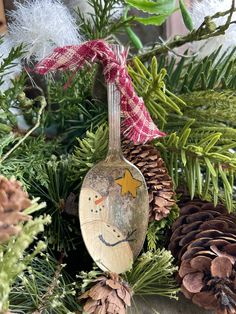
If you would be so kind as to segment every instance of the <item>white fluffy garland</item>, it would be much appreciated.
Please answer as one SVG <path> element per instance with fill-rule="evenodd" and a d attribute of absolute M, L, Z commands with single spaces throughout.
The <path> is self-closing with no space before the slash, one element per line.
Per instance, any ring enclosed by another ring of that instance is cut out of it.
<path fill-rule="evenodd" d="M 28 59 L 33 56 L 37 62 L 52 52 L 54 48 L 61 46 L 76 44 L 80 44 L 80 37 L 78 33 L 75 21 L 66 7 L 59 0 L 26 0 L 23 4 L 16 1 L 15 3 L 16 9 L 10 13 L 11 22 L 9 25 L 9 35 L 16 46 L 22 43 L 27 47 L 28 52 L 24 55 Z"/>
<path fill-rule="evenodd" d="M 225 35 L 218 36 L 204 41 L 194 42 L 192 46 L 194 52 L 198 53 L 198 57 L 201 59 L 210 54 L 221 46 L 222 46 L 221 54 L 226 51 L 236 46 L 236 24 L 232 24 L 229 28 L 225 33 Z M 205 0 L 201 1 L 197 0 L 194 0 L 191 10 L 192 17 L 194 24 L 195 28 L 197 28 L 201 25 L 204 20 L 204 17 L 213 15 L 218 12 L 225 11 L 229 10 L 232 4 L 232 0 Z M 227 19 L 227 15 L 226 17 L 222 17 L 215 20 L 217 26 L 224 25 Z M 236 12 L 233 15 L 233 20 L 236 21 Z"/>

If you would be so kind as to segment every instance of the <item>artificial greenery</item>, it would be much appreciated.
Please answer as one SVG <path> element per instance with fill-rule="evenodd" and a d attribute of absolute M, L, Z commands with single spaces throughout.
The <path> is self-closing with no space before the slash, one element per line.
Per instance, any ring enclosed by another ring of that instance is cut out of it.
<path fill-rule="evenodd" d="M 36 236 L 40 233 L 44 231 L 44 226 L 50 222 L 50 216 L 39 216 L 23 224 L 20 234 L 11 238 L 8 242 L 0 245 L 0 301 L 0 312 L 3 313 L 7 312 L 9 305 L 9 296 L 11 288 L 15 281 L 18 275 L 22 274 L 21 273 L 34 258 L 37 254 L 46 248 L 46 245 L 44 241 L 38 241 L 33 248 L 33 249 L 25 254 L 28 247 L 33 243 Z M 38 204 L 36 198 L 32 203 L 32 205 L 23 212 L 26 214 L 32 214 L 38 211 L 46 205 L 44 203 Z"/>
<path fill-rule="evenodd" d="M 167 72 L 165 79 L 165 81 L 167 88 L 176 93 L 181 94 L 189 92 L 216 89 L 235 89 L 236 85 L 235 76 L 235 48 L 222 53 L 222 47 L 219 47 L 217 50 L 202 59 L 198 59 L 198 55 L 190 56 L 187 50 L 182 57 L 178 57 L 173 54 L 169 60 L 166 55 L 163 55 L 158 58 L 158 72 L 164 67 Z"/>
<path fill-rule="evenodd" d="M 124 279 L 132 289 L 134 294 L 143 296 L 152 295 L 168 296 L 168 297 L 177 299 L 177 294 L 179 289 L 175 280 L 173 276 L 177 269 L 173 264 L 173 258 L 170 252 L 164 249 L 158 249 L 153 252 L 149 251 L 141 255 L 136 261 L 133 266 L 131 270 L 122 275 Z M 87 289 L 102 273 L 96 266 L 89 272 L 81 272 L 79 276 L 81 281 L 80 288 L 82 293 L 87 290 Z"/>
<path fill-rule="evenodd" d="M 47 203 L 47 212 L 52 218 L 52 223 L 45 231 L 49 244 L 52 249 L 65 254 L 72 250 L 78 249 L 78 241 L 81 241 L 80 232 L 78 226 L 79 222 L 77 217 L 78 207 L 76 196 L 71 192 L 73 191 L 72 182 L 70 182 L 69 178 L 71 158 L 63 156 L 59 159 L 55 156 L 52 156 L 48 162 L 41 166 L 40 172 L 44 173 L 45 179 L 44 184 L 39 180 L 32 180 L 31 186 L 35 194 L 43 198 Z"/>
<path fill-rule="evenodd" d="M 102 1 L 98 0 L 87 0 L 89 5 L 94 8 L 94 14 L 90 13 L 88 18 L 78 10 L 77 12 L 78 16 L 78 23 L 80 27 L 80 31 L 90 39 L 105 38 L 112 35 L 113 36 L 119 31 L 123 28 L 128 25 L 132 18 L 123 19 L 122 16 L 114 22 L 113 16 L 122 4 L 123 1 L 117 0 L 106 0 Z M 114 9 L 115 6 L 118 9 Z"/>
<path fill-rule="evenodd" d="M 106 123 L 98 128 L 95 132 L 89 131 L 86 132 L 86 136 L 82 139 L 78 139 L 78 144 L 75 149 L 72 158 L 72 165 L 71 169 L 72 179 L 81 182 L 81 181 L 88 171 L 91 168 L 99 161 L 105 158 L 108 148 L 108 128 Z"/>
<path fill-rule="evenodd" d="M 181 110 L 179 106 L 181 103 L 182 107 L 185 104 L 181 99 L 177 97 L 169 90 L 166 87 L 164 79 L 167 74 L 166 70 L 163 68 L 158 72 L 158 65 L 157 60 L 154 56 L 150 65 L 150 69 L 147 68 L 138 58 L 134 58 L 132 67 L 129 67 L 129 73 L 133 80 L 137 93 L 142 96 L 147 107 L 153 118 L 161 122 L 162 128 L 166 123 L 166 118 L 169 111 L 177 113 L 182 114 Z"/>
<path fill-rule="evenodd" d="M 143 97 L 152 117 L 158 121 L 161 127 L 167 134 L 165 138 L 155 142 L 163 157 L 177 190 L 183 185 L 187 187 L 192 199 L 196 194 L 206 200 L 211 195 L 216 205 L 219 197 L 223 193 L 229 211 L 233 211 L 233 190 L 235 175 L 235 155 L 234 150 L 236 146 L 234 107 L 236 103 L 235 92 L 227 86 L 234 76 L 232 66 L 234 62 L 233 55 L 234 51 L 225 54 L 219 59 L 220 49 L 200 62 L 194 57 L 192 61 L 183 56 L 177 64 L 176 57 L 170 60 L 169 65 L 165 67 L 166 59 L 162 58 L 158 66 L 155 56 L 148 69 L 138 58 L 134 59 L 130 72 L 137 92 Z M 169 92 L 165 85 L 176 93 Z M 204 77 L 206 84 L 201 84 Z"/>
<path fill-rule="evenodd" d="M 35 313 L 56 314 L 71 314 L 81 309 L 76 300 L 76 295 L 75 284 L 69 276 L 64 270 L 65 266 L 62 262 L 62 260 L 56 261 L 52 256 L 47 253 L 45 253 L 32 259 L 25 271 L 19 275 L 13 288 L 10 294 L 10 309 L 14 312 L 19 312 L 29 314 Z"/>
<path fill-rule="evenodd" d="M 190 136 L 192 131 L 190 127 L 192 121 L 190 120 L 181 131 L 180 134 L 172 133 L 162 141 L 156 143 L 156 145 L 163 154 L 162 155 L 168 167 L 170 174 L 174 181 L 176 189 L 179 185 L 184 184 L 188 189 L 192 199 L 196 194 L 200 196 L 204 199 L 206 199 L 211 191 L 213 192 L 214 203 L 217 204 L 219 195 L 221 192 L 221 182 L 222 184 L 222 189 L 224 193 L 228 209 L 232 212 L 232 201 L 236 161 L 234 152 L 229 152 L 229 145 L 219 146 L 217 144 L 222 135 L 220 132 L 211 134 L 194 143 L 191 140 Z M 184 180 L 180 182 L 180 177 Z"/>
<path fill-rule="evenodd" d="M 127 272 L 125 277 L 127 281 L 132 288 L 135 294 L 144 296 L 147 295 L 155 295 L 166 296 L 177 299 L 177 294 L 179 289 L 175 280 L 173 276 L 177 269 L 177 267 L 173 266 L 173 258 L 170 252 L 164 249 L 159 249 L 153 252 L 150 251 L 141 255 L 134 264 L 132 270 L 129 272 Z"/>
<path fill-rule="evenodd" d="M 175 220 L 178 218 L 179 214 L 179 209 L 177 205 L 174 205 L 171 210 L 170 215 L 169 213 L 168 217 L 164 218 L 159 221 L 154 221 L 150 222 L 148 227 L 146 239 L 147 247 L 148 251 L 152 251 L 152 252 L 156 251 L 158 247 L 165 247 L 168 241 L 168 232 L 170 232 L 170 229 Z"/>

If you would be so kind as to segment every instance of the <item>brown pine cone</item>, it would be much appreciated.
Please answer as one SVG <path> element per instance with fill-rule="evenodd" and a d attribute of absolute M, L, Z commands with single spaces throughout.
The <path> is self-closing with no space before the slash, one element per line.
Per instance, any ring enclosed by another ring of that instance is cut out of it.
<path fill-rule="evenodd" d="M 17 226 L 18 223 L 29 220 L 31 216 L 25 215 L 22 211 L 31 205 L 31 201 L 30 201 L 27 193 L 23 191 L 20 182 L 13 179 L 9 180 L 7 178 L 0 176 L 0 242 L 3 242 L 7 240 L 12 236 L 17 234 L 20 230 L 20 226 Z"/>
<path fill-rule="evenodd" d="M 165 217 L 167 217 L 171 209 L 175 203 L 174 197 L 173 184 L 172 180 L 165 165 L 163 160 L 160 155 L 159 151 L 151 144 L 135 144 L 125 139 L 122 143 L 122 147 L 123 153 L 125 158 L 136 166 L 142 173 L 146 181 L 148 189 L 149 195 L 150 221 L 156 220 L 160 220 Z"/>
<path fill-rule="evenodd" d="M 208 310 L 215 310 L 217 314 L 236 314 L 236 219 L 236 215 L 227 213 L 227 209 L 221 205 L 215 206 L 211 203 L 199 200 L 195 200 L 184 204 L 180 210 L 180 216 L 174 224 L 172 236 L 170 242 L 169 248 L 178 260 L 180 266 L 178 274 L 178 278 L 181 284 L 181 289 L 185 296 L 193 301 L 192 302 Z"/>
<path fill-rule="evenodd" d="M 85 313 L 91 314 L 95 313 L 114 314 L 126 314 L 127 306 L 131 306 L 131 298 L 132 294 L 131 290 L 126 283 L 122 282 L 119 276 L 115 274 L 109 274 L 109 278 L 104 276 L 98 278 L 95 282 L 96 284 L 89 290 L 84 293 L 79 299 L 86 299 L 86 302 L 83 309 Z"/>
<path fill-rule="evenodd" d="M 180 211 L 180 215 L 179 217 L 172 226 L 172 235 L 170 241 L 169 248 L 173 256 L 180 260 L 186 249 L 191 241 L 198 238 L 198 235 L 201 231 L 214 230 L 226 232 L 231 231 L 235 234 L 236 230 L 233 230 L 234 223 L 229 222 L 229 218 L 236 222 L 236 220 L 234 216 L 228 214 L 227 210 L 224 206 L 219 204 L 215 208 L 213 203 L 211 203 L 197 199 L 191 201 L 183 203 L 179 203 Z M 225 221 L 224 222 L 225 214 L 228 218 L 228 220 Z M 230 224 L 226 224 L 226 221 Z"/>

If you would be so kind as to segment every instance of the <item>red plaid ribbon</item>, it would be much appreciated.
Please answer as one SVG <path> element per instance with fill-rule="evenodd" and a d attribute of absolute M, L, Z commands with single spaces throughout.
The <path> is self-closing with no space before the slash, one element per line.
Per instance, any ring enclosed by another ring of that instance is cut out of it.
<path fill-rule="evenodd" d="M 67 46 L 60 48 L 56 48 L 52 54 L 44 59 L 36 65 L 36 71 L 41 74 L 45 74 L 52 71 L 70 69 L 68 70 L 76 71 L 81 68 L 87 63 L 100 62 L 103 66 L 103 72 L 107 83 L 115 83 L 121 94 L 121 108 L 124 118 L 122 122 L 122 130 L 125 135 L 135 143 L 139 142 L 144 143 L 153 139 L 164 136 L 166 134 L 159 130 L 152 120 L 149 113 L 146 108 L 143 99 L 137 96 L 133 87 L 132 82 L 126 67 L 126 53 L 122 55 L 121 61 L 117 59 L 115 54 L 107 43 L 102 40 L 94 40 L 92 41 L 86 42 L 78 46 Z"/>

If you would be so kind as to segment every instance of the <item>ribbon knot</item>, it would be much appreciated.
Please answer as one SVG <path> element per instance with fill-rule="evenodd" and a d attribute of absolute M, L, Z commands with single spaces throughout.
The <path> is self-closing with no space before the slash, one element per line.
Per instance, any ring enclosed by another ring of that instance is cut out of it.
<path fill-rule="evenodd" d="M 149 113 L 146 108 L 142 98 L 138 97 L 133 87 L 132 82 L 127 70 L 126 65 L 127 52 L 124 52 L 119 60 L 118 59 L 108 44 L 102 40 L 94 40 L 92 41 L 86 42 L 78 46 L 67 46 L 55 49 L 52 54 L 44 59 L 36 65 L 36 71 L 40 74 L 45 74 L 52 71 L 60 70 L 64 71 L 67 69 L 74 71 L 76 71 L 83 67 L 86 63 L 100 62 L 103 66 L 103 71 L 106 83 L 115 83 L 121 94 L 121 110 L 124 118 L 122 122 L 122 133 L 135 143 L 144 143 L 159 137 L 165 136 L 165 133 L 161 132 L 153 122 Z"/>

